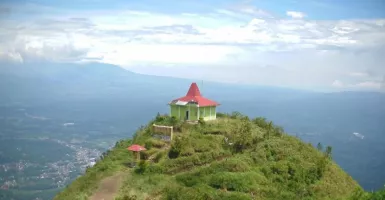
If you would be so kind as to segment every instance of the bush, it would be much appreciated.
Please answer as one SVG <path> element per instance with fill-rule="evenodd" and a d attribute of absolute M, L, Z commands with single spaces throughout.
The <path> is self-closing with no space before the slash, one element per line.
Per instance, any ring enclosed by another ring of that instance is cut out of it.
<path fill-rule="evenodd" d="M 156 139 L 150 139 L 148 142 L 150 143 L 151 147 L 159 148 L 163 148 L 166 144 L 167 143 L 162 140 Z"/>
<path fill-rule="evenodd" d="M 242 153 L 246 148 L 250 147 L 253 143 L 252 126 L 249 120 L 243 119 L 242 121 L 232 128 L 231 133 L 233 134 L 229 135 L 229 136 L 231 140 L 233 143 L 233 149 L 235 153 Z"/>
<path fill-rule="evenodd" d="M 170 149 L 168 155 L 169 158 L 174 159 L 178 157 L 182 150 L 183 146 L 183 140 L 180 138 L 176 137 L 173 143 L 172 144 Z"/>
<path fill-rule="evenodd" d="M 192 156 L 186 157 L 180 157 L 176 159 L 172 159 L 164 161 L 164 166 L 168 168 L 168 173 L 172 173 L 173 172 L 182 170 L 193 167 L 194 166 L 200 166 L 211 162 L 222 157 L 228 156 L 230 155 L 226 152 L 207 152 L 203 153 L 197 153 Z"/>
<path fill-rule="evenodd" d="M 135 172 L 139 174 L 141 174 L 145 173 L 148 167 L 148 162 L 144 160 L 141 160 L 139 163 L 138 168 L 135 169 Z"/>
<path fill-rule="evenodd" d="M 235 111 L 231 113 L 230 118 L 233 119 L 239 119 L 243 117 L 243 116 L 240 112 L 236 111 Z"/>
<path fill-rule="evenodd" d="M 192 187 L 192 186 L 196 185 L 202 181 L 199 179 L 200 178 L 191 174 L 184 174 L 182 175 L 178 175 L 176 176 L 176 180 L 181 183 L 188 187 Z"/>
<path fill-rule="evenodd" d="M 223 161 L 217 162 L 211 165 L 210 167 L 214 169 L 214 171 L 219 172 L 223 171 L 228 172 L 245 172 L 250 170 L 250 168 L 248 164 L 243 161 L 239 159 L 235 159 L 231 158 Z"/>
<path fill-rule="evenodd" d="M 262 128 L 266 128 L 268 126 L 268 122 L 267 122 L 266 118 L 260 117 L 258 117 L 252 120 L 252 122 L 258 126 Z"/>
<path fill-rule="evenodd" d="M 164 157 L 165 153 L 164 151 L 160 151 L 162 152 L 158 152 L 155 157 L 153 161 L 156 163 L 157 163 Z"/>
<path fill-rule="evenodd" d="M 164 172 L 165 170 L 163 166 L 158 164 L 153 164 L 147 167 L 147 172 L 152 173 L 158 173 L 160 174 Z"/>
<path fill-rule="evenodd" d="M 149 150 L 152 148 L 152 144 L 151 140 L 147 141 L 145 143 L 145 147 L 148 151 Z"/>
<path fill-rule="evenodd" d="M 151 150 L 141 151 L 140 154 L 141 159 L 147 160 L 151 156 L 160 151 L 157 149 L 149 149 Z"/>
<path fill-rule="evenodd" d="M 200 117 L 198 121 L 198 124 L 202 126 L 206 125 L 206 123 L 202 117 Z"/>
<path fill-rule="evenodd" d="M 216 114 L 217 118 L 224 118 L 229 117 L 229 115 L 224 113 L 217 112 Z"/>
<path fill-rule="evenodd" d="M 249 173 L 245 174 L 241 173 L 223 172 L 220 172 L 212 175 L 209 181 L 209 185 L 217 189 L 223 189 L 231 191 L 245 192 L 249 192 L 255 183 L 253 177 L 249 175 Z"/>

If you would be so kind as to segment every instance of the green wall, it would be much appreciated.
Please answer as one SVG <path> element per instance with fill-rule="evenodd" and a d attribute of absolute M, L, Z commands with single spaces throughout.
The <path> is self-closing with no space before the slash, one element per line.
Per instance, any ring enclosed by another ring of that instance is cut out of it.
<path fill-rule="evenodd" d="M 205 119 L 203 120 L 212 120 L 216 119 L 216 108 L 215 106 L 203 107 L 199 107 L 199 118 L 198 115 L 198 107 L 194 104 L 188 104 L 184 106 L 182 105 L 170 105 L 170 111 L 171 109 L 170 115 L 175 117 L 181 120 L 185 120 L 186 115 L 186 111 L 189 111 L 189 120 L 197 120 L 201 117 Z M 211 109 L 211 113 L 210 111 Z"/>

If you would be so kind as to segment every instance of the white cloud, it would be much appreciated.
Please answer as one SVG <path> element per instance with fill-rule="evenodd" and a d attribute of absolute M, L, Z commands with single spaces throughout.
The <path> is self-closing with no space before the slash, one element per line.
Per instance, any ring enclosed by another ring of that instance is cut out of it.
<path fill-rule="evenodd" d="M 289 16 L 295 19 L 301 19 L 307 16 L 306 15 L 306 14 L 301 12 L 293 11 L 288 11 L 286 12 L 287 16 Z"/>
<path fill-rule="evenodd" d="M 368 89 L 380 89 L 381 85 L 381 83 L 380 82 L 368 81 L 364 81 L 366 82 L 362 82 L 355 84 L 355 86 Z"/>
<path fill-rule="evenodd" d="M 335 80 L 332 84 L 333 87 L 346 90 L 373 90 L 380 91 L 381 87 L 381 82 L 375 81 L 368 81 L 360 82 L 353 84 L 345 84 L 341 81 L 339 80 Z"/>
<path fill-rule="evenodd" d="M 291 11 L 287 13 L 292 19 L 277 18 L 249 5 L 243 5 L 229 9 L 216 9 L 207 14 L 188 13 L 176 14 L 154 13 L 143 11 L 123 10 L 119 11 L 69 12 L 61 11 L 60 15 L 52 14 L 27 18 L 22 21 L 16 18 L 0 19 L 0 59 L 22 60 L 45 59 L 53 61 L 67 61 L 74 62 L 92 60 L 119 65 L 123 67 L 139 71 L 166 73 L 161 75 L 185 76 L 184 72 L 175 69 L 183 69 L 187 66 L 194 66 L 198 74 L 188 74 L 199 78 L 204 76 L 208 79 L 228 80 L 233 82 L 242 81 L 250 83 L 315 88 L 315 87 L 360 88 L 378 90 L 385 71 L 382 65 L 385 61 L 385 19 L 357 20 L 314 20 L 302 19 L 306 14 Z M 174 66 L 172 70 L 160 66 Z M 216 73 L 216 77 L 206 75 Z M 144 66 L 152 66 L 151 70 Z M 162 70 L 154 70 L 154 66 Z"/>

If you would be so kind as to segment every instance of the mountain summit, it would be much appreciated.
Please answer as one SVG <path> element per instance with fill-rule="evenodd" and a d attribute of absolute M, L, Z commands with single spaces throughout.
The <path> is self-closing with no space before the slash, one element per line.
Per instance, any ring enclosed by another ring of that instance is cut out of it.
<path fill-rule="evenodd" d="M 317 149 L 293 136 L 285 134 L 281 128 L 263 118 L 251 119 L 235 111 L 232 115 L 217 113 L 217 119 L 208 121 L 199 120 L 199 124 L 192 124 L 185 121 L 181 121 L 173 117 L 158 115 L 145 126 L 140 128 L 132 139 L 122 140 L 116 143 L 114 148 L 106 152 L 96 164 L 54 198 L 59 200 L 72 199 L 96 199 L 100 198 L 125 200 L 132 199 L 257 199 L 347 199 L 354 195 L 365 194 L 360 186 L 332 160 L 332 148 L 319 145 Z M 173 140 L 163 140 L 159 135 L 163 131 L 157 131 L 156 127 L 173 127 Z M 134 143 L 144 146 L 147 150 L 141 152 L 140 161 L 126 148 Z"/>

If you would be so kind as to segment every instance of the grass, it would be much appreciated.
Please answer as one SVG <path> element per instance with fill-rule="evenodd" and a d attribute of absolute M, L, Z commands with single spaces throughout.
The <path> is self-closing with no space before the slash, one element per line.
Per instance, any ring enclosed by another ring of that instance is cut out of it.
<path fill-rule="evenodd" d="M 54 199 L 85 199 L 94 191 L 101 179 L 117 172 L 126 170 L 126 176 L 116 200 L 147 199 L 310 199 L 361 199 L 366 200 L 384 197 L 384 192 L 372 193 L 364 192 L 360 186 L 331 159 L 332 150 L 315 149 L 312 145 L 304 143 L 295 137 L 285 134 L 281 128 L 263 118 L 250 119 L 238 113 L 231 114 L 217 114 L 221 117 L 214 121 L 202 123 L 196 125 L 186 124 L 173 118 L 159 115 L 146 126 L 139 129 L 135 135 L 132 142 L 146 146 L 148 150 L 142 153 L 142 160 L 137 166 L 135 170 L 129 170 L 124 164 L 132 160 L 132 156 L 126 149 L 131 143 L 130 139 L 121 141 L 110 151 L 93 167 L 87 170 L 86 174 L 76 180 Z M 151 123 L 162 125 L 173 125 L 175 129 L 174 139 L 171 144 L 152 138 Z"/>

